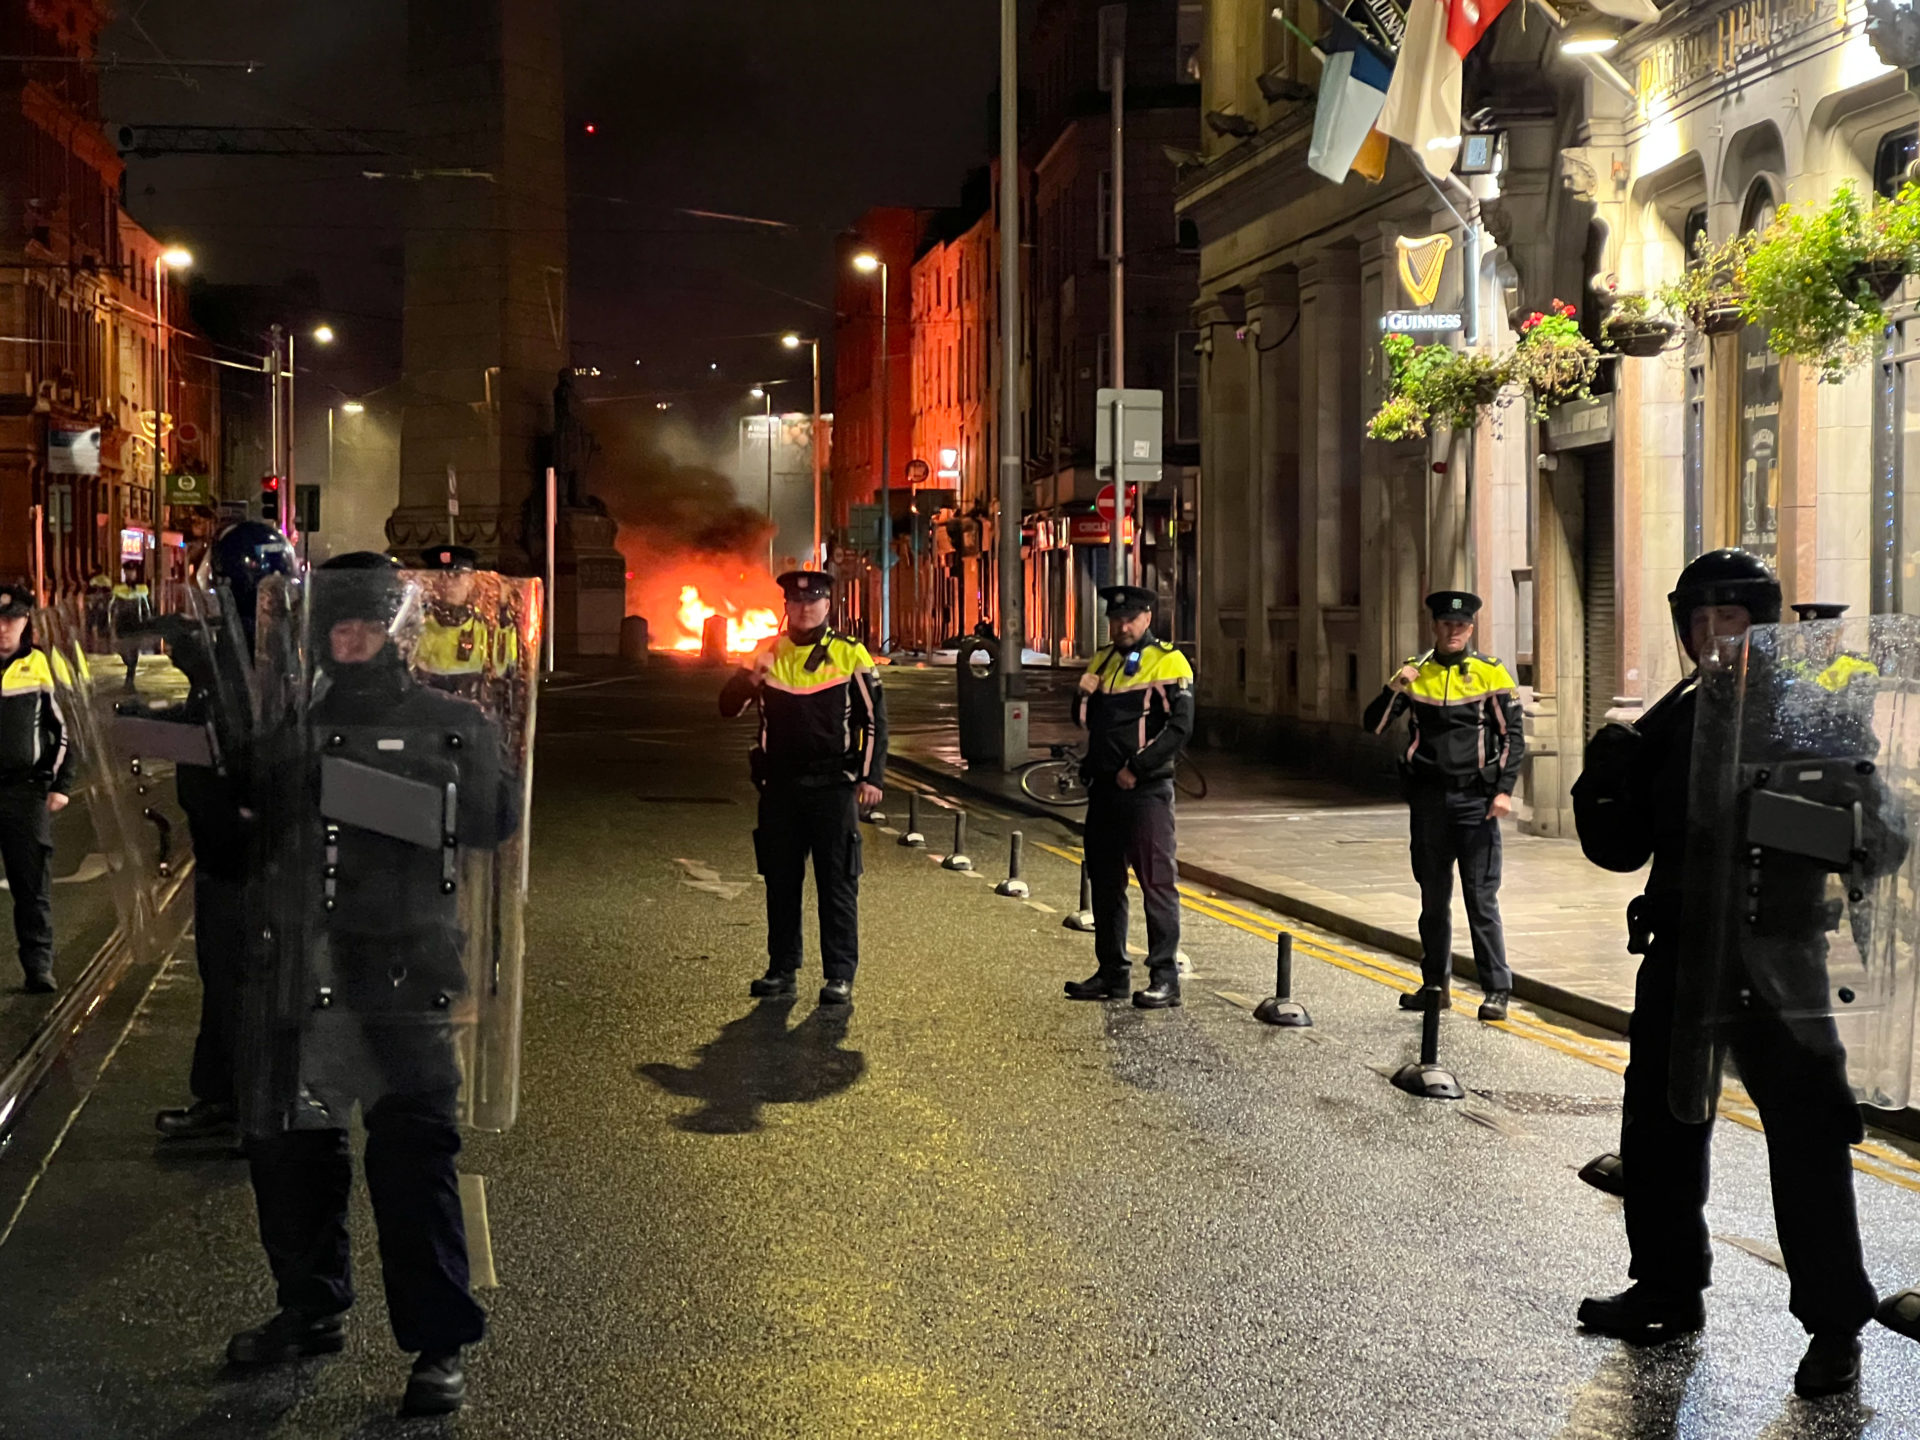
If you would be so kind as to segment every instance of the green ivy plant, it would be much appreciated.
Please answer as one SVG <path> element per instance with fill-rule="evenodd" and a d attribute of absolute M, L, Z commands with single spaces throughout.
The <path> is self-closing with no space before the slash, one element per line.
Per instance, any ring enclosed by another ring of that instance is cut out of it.
<path fill-rule="evenodd" d="M 1920 186 L 1910 184 L 1892 199 L 1875 197 L 1864 204 L 1852 183 L 1846 182 L 1825 205 L 1787 205 L 1741 257 L 1739 308 L 1746 321 L 1766 327 L 1769 349 L 1818 368 L 1822 382 L 1835 382 L 1868 357 L 1887 322 L 1884 295 L 1920 264 Z"/>
<path fill-rule="evenodd" d="M 1709 316 L 1716 311 L 1737 309 L 1743 298 L 1741 274 L 1744 257 L 1751 248 L 1755 237 L 1747 234 L 1717 246 L 1702 236 L 1696 243 L 1695 252 L 1686 268 L 1673 280 L 1657 288 L 1654 297 L 1661 309 L 1684 318 L 1697 330 L 1706 330 Z"/>

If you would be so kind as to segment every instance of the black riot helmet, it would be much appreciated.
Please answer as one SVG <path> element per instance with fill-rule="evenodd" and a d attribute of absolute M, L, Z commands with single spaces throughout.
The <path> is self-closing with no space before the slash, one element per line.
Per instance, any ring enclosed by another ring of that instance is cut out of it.
<path fill-rule="evenodd" d="M 251 636 L 255 616 L 258 587 L 269 575 L 294 576 L 298 567 L 293 545 L 277 527 L 261 520 L 242 520 L 226 526 L 217 536 L 208 554 L 208 568 L 212 585 L 230 592 L 237 615 Z"/>
<path fill-rule="evenodd" d="M 393 630 L 398 627 L 409 593 L 397 561 L 379 552 L 360 551 L 331 558 L 319 567 L 311 586 L 314 632 L 325 654 L 324 637 L 336 624 L 351 620 L 371 621 Z"/>
<path fill-rule="evenodd" d="M 1771 569 L 1761 558 L 1739 548 L 1725 548 L 1704 553 L 1686 565 L 1668 598 L 1675 632 L 1690 655 L 1690 620 L 1694 611 L 1705 606 L 1738 606 L 1746 609 L 1754 625 L 1778 623 L 1782 606 L 1781 585 Z"/>

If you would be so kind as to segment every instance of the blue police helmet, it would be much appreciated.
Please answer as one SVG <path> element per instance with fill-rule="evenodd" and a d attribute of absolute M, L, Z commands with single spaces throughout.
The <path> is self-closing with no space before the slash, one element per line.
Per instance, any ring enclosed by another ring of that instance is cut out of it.
<path fill-rule="evenodd" d="M 226 527 L 214 540 L 209 556 L 209 571 L 214 584 L 230 590 L 238 613 L 246 621 L 252 620 L 259 583 L 271 574 L 291 576 L 297 572 L 297 558 L 291 542 L 276 526 L 260 520 L 241 520 Z"/>

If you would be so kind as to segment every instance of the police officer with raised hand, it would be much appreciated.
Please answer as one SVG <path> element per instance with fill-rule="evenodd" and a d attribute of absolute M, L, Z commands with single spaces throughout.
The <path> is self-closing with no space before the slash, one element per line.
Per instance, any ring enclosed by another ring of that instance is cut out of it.
<path fill-rule="evenodd" d="M 1506 1019 L 1512 986 L 1497 898 L 1501 877 L 1501 820 L 1509 814 L 1525 751 L 1523 716 L 1514 679 L 1500 661 L 1470 649 L 1481 598 L 1468 592 L 1447 590 L 1426 597 L 1434 628 L 1434 648 L 1402 666 L 1365 711 L 1361 724 L 1371 733 L 1383 733 L 1398 715 L 1407 714 L 1411 738 L 1399 766 L 1409 809 L 1413 871 L 1421 891 L 1422 989 L 1399 997 L 1402 1010 L 1421 1010 L 1435 996 L 1440 1009 L 1451 1008 L 1451 910 L 1454 869 L 1458 867 L 1476 967 L 1485 994 L 1477 1016 L 1486 1022 Z"/>
<path fill-rule="evenodd" d="M 56 987 L 53 971 L 52 876 L 52 816 L 68 805 L 73 781 L 74 753 L 55 689 L 54 659 L 35 645 L 32 624 L 35 601 L 31 585 L 20 582 L 0 586 L 0 855 L 11 896 L 18 955 L 28 993 L 52 993 Z"/>
<path fill-rule="evenodd" d="M 1812 1337 L 1793 1384 L 1803 1397 L 1852 1389 L 1859 1377 L 1859 1332 L 1874 1313 L 1876 1296 L 1865 1271 L 1855 1208 L 1850 1147 L 1863 1133 L 1837 1032 L 1824 1013 L 1827 935 L 1838 923 L 1826 897 L 1827 866 L 1757 842 L 1752 810 L 1691 816 L 1699 766 L 1826 751 L 1818 717 L 1836 713 L 1812 692 L 1826 689 L 1755 653 L 1739 678 L 1745 700 L 1733 702 L 1735 651 L 1751 626 L 1779 622 L 1781 587 L 1763 560 L 1738 549 L 1704 554 L 1686 566 L 1669 598 L 1676 633 L 1694 669 L 1634 725 L 1609 724 L 1593 737 L 1573 797 L 1581 845 L 1593 862 L 1625 874 L 1653 862 L 1644 892 L 1628 909 L 1629 949 L 1643 957 L 1637 974 L 1622 1122 L 1623 1199 L 1632 1285 L 1619 1294 L 1582 1301 L 1580 1325 L 1636 1344 L 1656 1343 L 1703 1328 L 1712 1249 L 1705 1215 L 1719 1048 L 1729 1050 L 1766 1129 L 1778 1239 L 1791 1285 L 1790 1310 Z M 1870 764 L 1811 767 L 1858 790 L 1858 847 L 1848 861 L 1882 873 L 1906 850 L 1875 790 Z M 1786 740 L 1783 705 L 1815 720 Z M 1854 754 L 1860 727 L 1848 722 L 1829 738 Z M 1763 764 L 1748 777 L 1760 789 L 1789 766 Z M 1705 695 L 1711 699 L 1714 730 L 1695 745 Z M 1783 799 L 1789 810 L 1813 803 L 1818 786 Z M 1719 1023 L 1703 1024 L 1712 1005 L 1734 1005 Z M 1703 1092 L 1681 1108 L 1697 1068 Z M 1734 804 L 1750 808 L 1757 790 Z"/>
<path fill-rule="evenodd" d="M 421 600 L 388 558 L 368 552 L 336 557 L 309 577 L 306 603 L 315 671 L 288 789 L 270 803 L 294 822 L 266 884 L 281 903 L 277 942 L 296 967 L 296 1083 L 280 1123 L 248 1138 L 251 1173 L 280 1312 L 263 1325 L 232 1337 L 227 1357 L 238 1366 L 263 1365 L 342 1349 L 343 1313 L 354 1303 L 347 1218 L 352 1175 L 347 1123 L 357 1105 L 367 1132 L 365 1162 L 394 1337 L 415 1358 L 401 1413 L 437 1414 L 459 1409 L 467 1392 L 460 1352 L 483 1336 L 485 1315 L 470 1293 L 466 1236 L 455 1167 L 461 1108 L 472 1104 L 473 1071 L 457 1047 L 486 983 L 470 973 L 465 888 L 494 871 L 485 852 L 504 842 L 519 824 L 513 788 L 501 771 L 501 735 L 482 707 L 419 683 L 395 642 Z M 271 1044 L 285 1021 L 267 997 L 246 1015 L 267 1028 L 269 1077 L 280 1073 Z M 498 986 L 497 955 L 482 958 Z"/>
<path fill-rule="evenodd" d="M 190 1140 L 228 1132 L 235 1121 L 238 988 L 248 946 L 246 884 L 252 872 L 257 839 L 248 782 L 252 756 L 248 673 L 254 650 L 256 600 L 261 582 L 270 576 L 292 577 L 298 568 L 293 546 L 276 526 L 256 519 L 229 524 L 215 539 L 208 557 L 208 577 L 214 590 L 202 624 L 187 616 L 166 616 L 149 627 L 167 641 L 174 664 L 187 676 L 191 689 L 185 704 L 152 718 L 174 722 L 203 743 L 210 727 L 215 741 L 200 764 L 176 757 L 175 784 L 189 827 L 194 849 L 195 962 L 202 985 L 201 1013 L 189 1078 L 191 1105 L 161 1110 L 155 1126 L 167 1140 Z"/>
<path fill-rule="evenodd" d="M 880 804 L 887 752 L 887 724 L 881 684 L 872 657 L 863 645 L 828 628 L 832 578 L 822 571 L 792 571 L 778 577 L 785 599 L 786 627 L 728 679 L 719 698 L 720 713 L 730 719 L 757 702 L 761 723 L 749 764 L 760 796 L 754 841 L 758 866 L 767 886 L 769 968 L 749 986 L 753 997 L 792 997 L 803 954 L 801 894 L 809 855 L 815 869 L 824 985 L 818 998 L 823 1005 L 849 1004 L 858 961 L 858 882 L 862 869 L 858 815 Z"/>
<path fill-rule="evenodd" d="M 1093 907 L 1097 972 L 1085 980 L 1065 983 L 1067 997 L 1082 1000 L 1125 999 L 1130 989 L 1128 868 L 1142 888 L 1148 933 L 1148 986 L 1131 997 L 1139 1009 L 1165 1009 L 1182 1004 L 1177 961 L 1180 927 L 1173 777 L 1182 749 L 1191 735 L 1194 716 L 1193 673 L 1184 654 L 1152 633 L 1156 595 L 1141 586 L 1115 585 L 1098 592 L 1107 606 L 1110 644 L 1096 653 L 1080 680 L 1073 701 L 1074 719 L 1089 735 L 1081 772 L 1088 789 L 1084 850 Z"/>

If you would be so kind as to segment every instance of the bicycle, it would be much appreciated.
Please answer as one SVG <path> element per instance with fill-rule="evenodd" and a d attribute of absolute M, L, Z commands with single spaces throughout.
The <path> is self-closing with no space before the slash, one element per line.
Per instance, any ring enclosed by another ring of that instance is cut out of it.
<path fill-rule="evenodd" d="M 1028 796 L 1044 804 L 1063 807 L 1087 802 L 1087 790 L 1079 769 L 1084 752 L 1073 743 L 1049 745 L 1049 758 L 1030 762 L 1019 771 L 1020 787 Z M 1208 784 L 1204 775 L 1190 757 L 1183 754 L 1177 763 L 1174 776 L 1175 787 L 1182 794 L 1193 800 L 1203 799 L 1208 792 Z"/>

